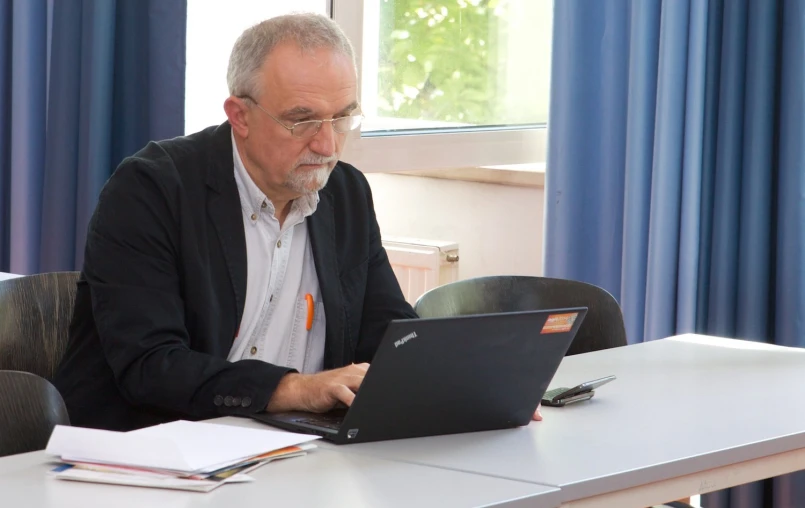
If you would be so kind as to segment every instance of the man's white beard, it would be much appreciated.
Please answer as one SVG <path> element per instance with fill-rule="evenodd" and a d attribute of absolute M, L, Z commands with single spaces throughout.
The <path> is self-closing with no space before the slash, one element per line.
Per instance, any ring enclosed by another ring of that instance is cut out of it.
<path fill-rule="evenodd" d="M 300 194 L 306 194 L 312 192 L 316 192 L 322 189 L 326 184 L 332 171 L 329 167 L 329 164 L 325 164 L 313 170 L 301 170 L 297 167 L 289 174 L 284 186 L 293 191 Z"/>

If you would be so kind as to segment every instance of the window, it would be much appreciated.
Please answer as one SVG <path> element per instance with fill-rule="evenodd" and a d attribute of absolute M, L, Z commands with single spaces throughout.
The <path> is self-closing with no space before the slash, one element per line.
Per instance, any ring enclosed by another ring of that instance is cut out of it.
<path fill-rule="evenodd" d="M 334 18 L 347 32 L 359 53 L 361 101 L 366 120 L 359 135 L 349 143 L 344 158 L 365 171 L 392 171 L 518 165 L 539 168 L 545 160 L 546 126 L 548 114 L 553 1 L 544 0 L 334 0 Z"/>
<path fill-rule="evenodd" d="M 230 50 L 242 30 L 264 19 L 292 11 L 330 12 L 354 43 L 359 65 L 359 83 L 361 103 L 366 119 L 360 131 L 353 134 L 343 158 L 368 172 L 516 165 L 544 163 L 549 96 L 552 13 L 552 0 L 296 0 L 290 3 L 259 0 L 194 0 L 188 2 L 186 132 L 190 133 L 224 121 L 223 102 L 228 95 L 225 77 Z"/>
<path fill-rule="evenodd" d="M 367 120 L 363 133 L 388 133 L 413 129 L 436 129 L 483 126 L 538 126 L 547 123 L 552 2 L 543 0 L 382 0 L 365 2 L 363 28 L 362 103 Z"/>

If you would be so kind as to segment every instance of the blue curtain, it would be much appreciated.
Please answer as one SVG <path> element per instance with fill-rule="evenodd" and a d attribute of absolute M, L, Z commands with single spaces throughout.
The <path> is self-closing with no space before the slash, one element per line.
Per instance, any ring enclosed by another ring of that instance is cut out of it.
<path fill-rule="evenodd" d="M 651 340 L 689 331 L 794 346 L 805 346 L 805 131 L 805 3 L 800 0 L 560 0 L 555 2 L 546 210 L 545 273 L 549 276 L 587 281 L 607 289 L 621 302 L 630 343 Z M 799 506 L 805 498 L 805 475 L 796 474 L 705 496 L 704 507 Z"/>
<path fill-rule="evenodd" d="M 0 0 L 0 270 L 18 273 L 80 269 L 87 225 L 102 186 L 119 162 L 152 140 L 181 135 L 184 131 L 184 109 L 186 0 Z"/>

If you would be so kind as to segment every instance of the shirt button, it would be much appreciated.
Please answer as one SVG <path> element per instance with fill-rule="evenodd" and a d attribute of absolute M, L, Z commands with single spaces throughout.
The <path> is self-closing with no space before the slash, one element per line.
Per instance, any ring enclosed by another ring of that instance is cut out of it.
<path fill-rule="evenodd" d="M 251 354 L 254 355 L 257 353 L 257 349 L 256 347 L 252 347 L 250 351 Z"/>
<path fill-rule="evenodd" d="M 263 209 L 267 207 L 267 205 L 266 201 L 263 201 L 261 205 L 261 209 L 262 207 Z"/>
<path fill-rule="evenodd" d="M 277 244 L 277 248 L 281 248 L 282 244 L 281 240 L 278 240 Z"/>
<path fill-rule="evenodd" d="M 256 214 L 252 214 L 251 216 L 251 220 L 255 221 L 257 219 L 257 215 Z"/>
<path fill-rule="evenodd" d="M 270 295 L 269 301 L 270 303 L 273 302 L 273 295 L 274 294 Z"/>

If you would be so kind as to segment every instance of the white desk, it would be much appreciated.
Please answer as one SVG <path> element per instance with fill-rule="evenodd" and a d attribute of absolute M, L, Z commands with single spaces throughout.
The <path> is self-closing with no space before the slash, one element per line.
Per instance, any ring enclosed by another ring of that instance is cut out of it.
<path fill-rule="evenodd" d="M 0 272 L 0 281 L 8 279 L 11 279 L 21 277 L 20 275 L 9 273 L 4 272 Z"/>
<path fill-rule="evenodd" d="M 44 452 L 39 452 L 0 458 L 0 506 L 35 508 L 114 508 L 279 507 L 457 507 L 494 506 L 517 508 L 556 508 L 559 504 L 558 489 L 539 485 L 403 463 L 354 454 L 318 449 L 305 456 L 270 463 L 251 473 L 256 482 L 222 486 L 210 493 L 201 493 L 63 481 L 46 477 L 52 466 Z"/>
<path fill-rule="evenodd" d="M 591 401 L 561 408 L 543 408 L 544 421 L 521 429 L 340 446 L 339 451 L 561 487 L 564 506 L 645 506 L 720 489 L 805 468 L 805 350 L 794 349 L 699 336 L 686 336 L 570 357 L 564 360 L 551 386 L 568 386 L 614 373 L 619 379 L 600 388 Z"/>
<path fill-rule="evenodd" d="M 520 429 L 341 446 L 320 442 L 321 449 L 305 457 L 269 464 L 256 472 L 257 483 L 225 486 L 210 494 L 169 492 L 147 489 L 61 482 L 45 478 L 44 454 L 38 453 L 0 459 L 0 490 L 3 500 L 24 500 L 27 507 L 107 506 L 221 506 L 258 500 L 302 506 L 336 505 L 351 506 L 475 506 L 586 507 L 596 506 L 643 507 L 699 493 L 704 493 L 805 468 L 805 355 L 805 351 L 708 337 L 686 336 L 571 357 L 564 360 L 552 385 L 570 385 L 612 373 L 619 379 L 599 389 L 593 400 L 562 408 L 543 408 L 545 420 Z M 223 418 L 216 422 L 262 428 L 261 423 L 247 419 Z"/>

